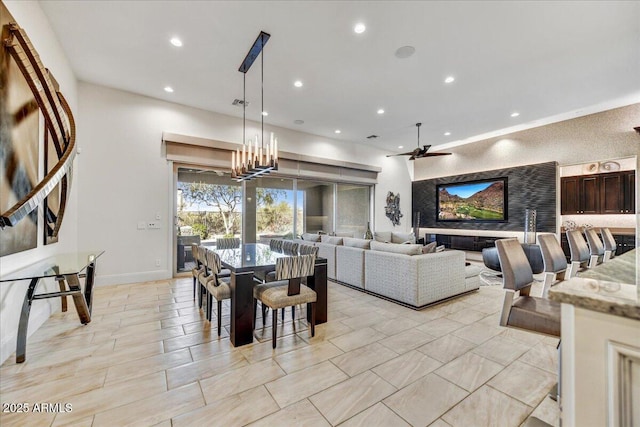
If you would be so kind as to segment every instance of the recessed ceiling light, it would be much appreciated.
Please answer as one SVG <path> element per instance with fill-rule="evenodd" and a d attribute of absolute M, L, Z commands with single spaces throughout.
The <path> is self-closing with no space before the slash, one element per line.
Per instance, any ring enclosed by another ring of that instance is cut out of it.
<path fill-rule="evenodd" d="M 340 134 L 341 132 L 341 130 L 337 129 L 334 131 L 336 134 Z"/>
<path fill-rule="evenodd" d="M 294 124 L 300 125 L 304 124 L 304 120 L 296 119 L 295 121 L 294 119 Z"/>
<path fill-rule="evenodd" d="M 377 114 L 381 115 L 385 113 L 385 110 L 383 109 L 378 109 L 377 112 Z"/>
<path fill-rule="evenodd" d="M 298 80 L 297 79 L 294 83 L 294 86 L 299 88 L 300 87 L 304 86 L 303 85 L 302 81 Z"/>
<path fill-rule="evenodd" d="M 395 56 L 400 59 L 404 59 L 409 57 L 413 55 L 415 52 L 415 47 L 411 46 L 405 46 L 398 48 L 395 53 Z"/>
<path fill-rule="evenodd" d="M 174 37 L 170 39 L 170 42 L 173 46 L 180 47 L 183 45 L 182 41 L 178 38 L 176 37 Z"/>
<path fill-rule="evenodd" d="M 359 34 L 363 33 L 366 29 L 366 26 L 362 23 L 357 23 L 354 28 L 354 32 L 358 34 Z"/>
<path fill-rule="evenodd" d="M 401 145 L 397 147 L 400 149 L 401 149 L 404 147 Z"/>
<path fill-rule="evenodd" d="M 455 81 L 455 78 L 453 76 L 449 76 L 445 78 L 444 82 L 447 83 L 451 83 Z"/>
<path fill-rule="evenodd" d="M 518 112 L 514 112 L 509 116 L 513 117 L 517 117 L 521 114 Z"/>
<path fill-rule="evenodd" d="M 445 132 L 444 134 L 445 136 L 449 136 L 452 134 L 449 132 Z"/>
<path fill-rule="evenodd" d="M 263 111 L 262 114 L 262 116 L 268 116 L 268 112 L 267 111 Z"/>
<path fill-rule="evenodd" d="M 174 89 L 172 87 L 168 86 L 167 85 L 164 89 L 165 91 L 169 93 L 173 93 L 174 91 Z"/>

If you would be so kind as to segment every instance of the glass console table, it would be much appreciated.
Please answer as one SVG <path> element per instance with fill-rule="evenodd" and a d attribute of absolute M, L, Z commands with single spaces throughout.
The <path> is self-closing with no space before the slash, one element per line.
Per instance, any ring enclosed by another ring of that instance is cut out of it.
<path fill-rule="evenodd" d="M 18 329 L 16 353 L 16 363 L 23 363 L 26 358 L 26 344 L 29 316 L 33 300 L 61 297 L 62 311 L 67 311 L 67 296 L 72 296 L 81 324 L 88 324 L 91 320 L 92 295 L 95 273 L 96 260 L 105 252 L 103 250 L 72 253 L 58 254 L 0 277 L 0 282 L 14 282 L 24 280 L 30 281 L 23 303 Z M 60 291 L 40 294 L 34 294 L 40 281 L 45 278 L 53 278 L 59 283 Z M 84 292 L 79 281 L 80 277 L 85 277 Z"/>

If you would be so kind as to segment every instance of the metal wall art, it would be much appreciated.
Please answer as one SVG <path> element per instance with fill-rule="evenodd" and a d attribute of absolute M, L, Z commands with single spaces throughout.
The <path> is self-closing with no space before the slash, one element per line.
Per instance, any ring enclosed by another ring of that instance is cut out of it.
<path fill-rule="evenodd" d="M 395 194 L 389 190 L 386 199 L 387 204 L 385 208 L 385 213 L 387 217 L 392 221 L 393 226 L 400 225 L 400 219 L 403 215 L 400 210 L 400 198 L 399 194 Z"/>

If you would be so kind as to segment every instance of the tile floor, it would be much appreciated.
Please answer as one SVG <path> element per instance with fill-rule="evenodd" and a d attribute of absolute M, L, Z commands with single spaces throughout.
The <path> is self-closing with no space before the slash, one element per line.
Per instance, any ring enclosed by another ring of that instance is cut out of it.
<path fill-rule="evenodd" d="M 0 367 L 0 399 L 2 403 L 69 403 L 73 410 L 35 413 L 0 413 L 0 425 L 57 426 L 154 426 L 214 425 L 219 426 L 329 426 L 519 426 L 532 414 L 551 424 L 558 425 L 558 407 L 546 395 L 557 379 L 557 340 L 497 326 L 504 291 L 498 286 L 484 286 L 478 291 L 418 312 L 329 281 L 329 322 L 317 327 L 315 338 L 310 338 L 306 323 L 291 321 L 289 309 L 284 325 L 278 324 L 278 349 L 271 350 L 271 326 L 258 324 L 254 344 L 235 349 L 228 340 L 228 304 L 224 304 L 221 339 L 193 302 L 191 278 L 96 288 L 92 323 L 81 326 L 71 303 L 69 312 L 54 314 L 28 341 L 26 363 L 17 365 L 13 356 Z"/>

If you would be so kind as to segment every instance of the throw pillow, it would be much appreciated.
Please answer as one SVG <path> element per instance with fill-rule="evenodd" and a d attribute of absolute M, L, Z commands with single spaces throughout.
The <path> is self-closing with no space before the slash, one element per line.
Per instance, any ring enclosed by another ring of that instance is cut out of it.
<path fill-rule="evenodd" d="M 431 242 L 423 247 L 422 249 L 422 253 L 425 254 L 431 253 L 435 253 L 437 242 Z"/>
<path fill-rule="evenodd" d="M 312 233 L 305 233 L 301 236 L 303 240 L 307 241 L 316 242 L 320 241 L 320 235 Z"/>
<path fill-rule="evenodd" d="M 374 236 L 375 241 L 380 242 L 387 243 L 391 241 L 391 232 L 376 232 L 375 231 Z"/>
<path fill-rule="evenodd" d="M 422 245 L 415 245 L 411 244 L 407 245 L 403 245 L 390 243 L 386 243 L 373 241 L 371 244 L 371 250 L 386 252 L 408 255 L 420 255 L 421 253 Z"/>
<path fill-rule="evenodd" d="M 343 243 L 343 238 L 341 237 L 335 237 L 326 235 L 322 235 L 321 237 L 321 241 L 322 243 L 326 243 L 334 245 L 342 245 Z"/>
<path fill-rule="evenodd" d="M 370 249 L 370 245 L 371 241 L 369 240 L 364 239 L 352 238 L 345 237 L 343 240 L 343 245 L 345 246 L 358 248 L 365 249 Z"/>
<path fill-rule="evenodd" d="M 443 245 L 439 246 L 438 245 L 435 249 L 435 252 L 441 252 L 445 250 L 445 246 Z"/>

